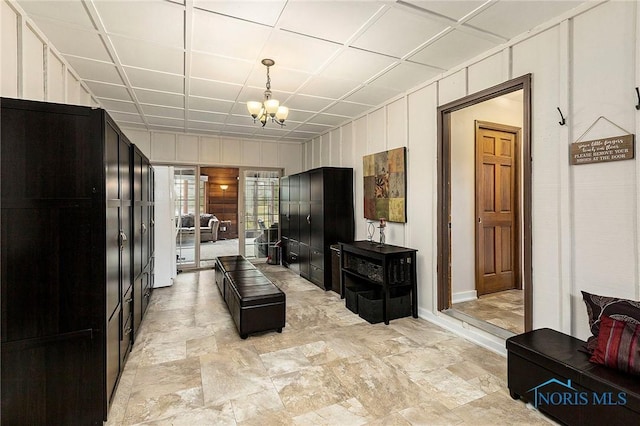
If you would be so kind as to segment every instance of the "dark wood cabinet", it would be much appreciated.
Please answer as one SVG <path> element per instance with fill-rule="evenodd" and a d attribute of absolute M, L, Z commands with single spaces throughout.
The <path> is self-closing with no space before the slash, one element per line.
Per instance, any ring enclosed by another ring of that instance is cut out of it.
<path fill-rule="evenodd" d="M 136 213 L 134 209 L 133 146 L 103 109 L 0 98 L 1 192 L 1 366 L 1 424 L 102 424 L 132 344 L 132 316 L 136 309 L 132 284 L 137 250 L 142 246 L 133 229 Z M 147 159 L 143 158 L 147 174 L 152 172 Z M 153 211 L 147 210 L 147 220 L 152 219 Z M 151 257 L 152 249 L 148 246 L 147 257 Z"/>
<path fill-rule="evenodd" d="M 281 232 L 283 248 L 282 263 L 323 289 L 331 289 L 330 244 L 353 241 L 354 233 L 353 187 L 353 171 L 349 168 L 322 167 L 305 172 L 281 178 L 280 195 Z"/>
<path fill-rule="evenodd" d="M 352 288 L 360 287 L 381 290 L 381 320 L 388 325 L 390 319 L 411 315 L 418 319 L 417 296 L 417 285 L 416 256 L 417 250 L 413 249 L 386 244 L 381 245 L 374 242 L 364 241 L 355 241 L 351 243 L 340 243 L 340 288 L 341 298 L 344 298 L 347 287 Z M 406 306 L 410 308 L 405 312 L 401 309 L 396 309 L 396 304 L 403 300 L 402 297 L 394 297 L 408 292 L 410 296 L 410 303 Z"/>

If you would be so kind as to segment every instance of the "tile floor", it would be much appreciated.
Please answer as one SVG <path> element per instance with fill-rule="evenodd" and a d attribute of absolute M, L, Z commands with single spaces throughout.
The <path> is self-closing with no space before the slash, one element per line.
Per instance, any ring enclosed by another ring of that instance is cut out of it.
<path fill-rule="evenodd" d="M 500 292 L 484 295 L 475 300 L 453 304 L 452 308 L 517 334 L 524 333 L 524 294 L 523 290 L 509 290 Z"/>
<path fill-rule="evenodd" d="M 391 321 L 390 325 L 371 325 L 347 310 L 337 294 L 323 291 L 283 267 L 258 264 L 261 269 L 287 294 L 287 323 L 282 335 L 272 331 L 241 340 L 214 283 L 214 270 L 180 273 L 172 287 L 155 289 L 138 337 L 123 373 L 110 410 L 108 425 L 298 425 L 549 425 L 550 421 L 523 403 L 510 399 L 506 386 L 506 359 L 454 335 L 422 319 L 406 318 Z"/>

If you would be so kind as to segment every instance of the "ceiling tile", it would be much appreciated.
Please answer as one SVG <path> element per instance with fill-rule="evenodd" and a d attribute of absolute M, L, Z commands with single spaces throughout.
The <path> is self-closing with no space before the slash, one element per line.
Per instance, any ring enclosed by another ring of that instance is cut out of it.
<path fill-rule="evenodd" d="M 404 62 L 383 74 L 370 83 L 370 86 L 388 88 L 394 90 L 405 91 L 436 76 L 445 70 L 434 68 L 419 64 L 407 62 Z"/>
<path fill-rule="evenodd" d="M 227 117 L 227 114 L 200 111 L 191 110 L 189 113 L 189 121 L 211 122 L 220 123 L 224 123 Z"/>
<path fill-rule="evenodd" d="M 94 32 L 78 30 L 67 26 L 57 24 L 50 21 L 42 21 L 38 23 L 38 27 L 61 53 L 102 61 L 108 62 L 112 61 L 104 45 L 100 36 Z"/>
<path fill-rule="evenodd" d="M 209 53 L 240 58 L 255 58 L 261 51 L 271 31 L 270 27 L 249 22 L 234 18 L 196 9 L 193 14 L 192 46 L 194 50 Z"/>
<path fill-rule="evenodd" d="M 270 58 L 274 60 L 277 66 L 294 69 L 308 73 L 314 73 L 338 51 L 341 46 L 337 44 L 283 31 L 275 31 L 270 37 L 260 56 L 262 58 Z M 257 65 L 262 66 L 258 61 Z"/>
<path fill-rule="evenodd" d="M 143 41 L 129 39 L 118 36 L 111 36 L 110 38 L 118 53 L 119 58 L 122 64 L 150 70 L 184 75 L 184 51 Z"/>
<path fill-rule="evenodd" d="M 326 109 L 324 112 L 334 114 L 342 115 L 346 115 L 351 117 L 355 117 L 367 111 L 373 107 L 370 105 L 366 105 L 357 103 L 341 101 L 334 105 Z"/>
<path fill-rule="evenodd" d="M 287 100 L 283 105 L 293 109 L 308 111 L 312 111 L 316 112 L 321 110 L 329 105 L 335 101 L 335 100 L 327 98 L 309 96 L 305 95 L 295 95 Z"/>
<path fill-rule="evenodd" d="M 401 93 L 401 91 L 382 87 L 366 86 L 344 99 L 347 101 L 376 106 L 393 97 Z"/>
<path fill-rule="evenodd" d="M 201 0 L 194 0 L 194 7 L 216 12 L 224 15 L 236 17 L 246 20 L 260 23 L 272 26 L 276 23 L 286 2 L 285 0 L 255 1 L 245 0 L 239 1 Z"/>
<path fill-rule="evenodd" d="M 430 0 L 405 0 L 406 2 L 418 7 L 435 13 L 457 21 L 479 7 L 486 3 L 486 0 L 475 1 L 455 0 L 457 1 L 445 0 L 438 1 Z"/>
<path fill-rule="evenodd" d="M 350 39 L 383 5 L 377 2 L 355 1 L 304 1 L 289 1 L 278 23 L 281 28 L 323 39 L 343 43 Z"/>
<path fill-rule="evenodd" d="M 445 69 L 453 67 L 495 46 L 495 44 L 487 40 L 472 36 L 460 30 L 454 30 L 418 52 L 409 59 L 416 62 Z"/>
<path fill-rule="evenodd" d="M 352 48 L 348 48 L 341 52 L 324 70 L 321 74 L 323 77 L 344 79 L 362 82 L 366 81 L 395 62 L 395 60 L 389 57 L 368 52 Z"/>
<path fill-rule="evenodd" d="M 184 119 L 184 108 L 172 108 L 154 105 L 141 104 L 142 109 L 145 115 L 164 117 L 177 118 Z"/>
<path fill-rule="evenodd" d="M 309 140 L 317 136 L 317 134 L 312 132 L 308 132 L 298 131 L 297 130 L 289 133 L 284 137 L 287 138 L 297 139 L 306 140 L 304 141 Z"/>
<path fill-rule="evenodd" d="M 183 93 L 184 89 L 184 77 L 181 75 L 170 74 L 129 67 L 124 67 L 125 72 L 130 82 L 133 87 L 150 89 L 176 93 Z"/>
<path fill-rule="evenodd" d="M 215 80 L 238 84 L 244 84 L 254 65 L 250 62 L 231 58 L 227 58 L 194 52 L 192 55 L 191 76 L 211 80 Z"/>
<path fill-rule="evenodd" d="M 128 122 L 144 124 L 143 120 L 142 119 L 139 114 L 131 114 L 123 113 L 113 112 L 109 114 L 115 121 L 120 122 Z"/>
<path fill-rule="evenodd" d="M 183 133 L 184 131 L 184 127 L 180 126 L 180 127 L 176 126 L 166 125 L 149 125 L 148 128 L 153 131 L 167 132 L 178 133 Z"/>
<path fill-rule="evenodd" d="M 286 122 L 289 123 L 299 122 L 301 123 L 307 120 L 312 117 L 315 113 L 316 112 L 311 112 L 292 109 L 291 110 L 290 108 L 288 117 Z"/>
<path fill-rule="evenodd" d="M 184 48 L 184 7 L 170 2 L 152 1 L 93 1 L 108 34 L 120 34 L 138 39 L 145 40 L 180 49 Z M 127 13 L 122 13 L 125 6 Z"/>
<path fill-rule="evenodd" d="M 526 31 L 550 19 L 555 16 L 578 6 L 582 1 L 545 1 L 535 0 L 533 1 L 505 1 L 497 2 L 469 20 L 466 24 L 504 37 L 509 39 Z"/>
<path fill-rule="evenodd" d="M 187 125 L 189 131 L 190 130 L 212 131 L 216 132 L 222 130 L 225 126 L 221 123 L 204 122 L 194 121 L 189 121 Z"/>
<path fill-rule="evenodd" d="M 279 91 L 288 92 L 295 92 L 310 76 L 310 74 L 281 67 L 277 62 L 274 66 L 270 67 L 271 89 L 274 93 L 274 94 Z M 266 76 L 267 68 L 260 63 L 258 66 L 254 67 L 247 81 L 247 84 L 254 87 L 260 87 L 263 92 L 266 88 L 266 84 L 267 78 Z"/>
<path fill-rule="evenodd" d="M 339 99 L 359 86 L 361 86 L 359 82 L 351 80 L 347 80 L 336 78 L 329 78 L 321 76 L 315 76 L 300 89 L 300 93 L 309 95 L 326 97 L 328 98 Z"/>
<path fill-rule="evenodd" d="M 218 99 L 235 100 L 243 86 L 238 84 L 230 84 L 221 82 L 192 78 L 190 81 L 190 94 L 197 96 Z"/>
<path fill-rule="evenodd" d="M 371 51 L 378 52 L 400 58 L 414 50 L 447 27 L 441 22 L 429 19 L 424 16 L 410 13 L 402 9 L 391 8 L 362 34 L 355 41 L 352 45 Z M 401 27 L 402 31 L 398 31 Z"/>
<path fill-rule="evenodd" d="M 150 126 L 151 125 L 157 125 L 177 127 L 184 127 L 184 119 L 178 119 L 163 117 L 147 116 L 146 118 Z"/>
<path fill-rule="evenodd" d="M 141 103 L 151 104 L 165 106 L 169 106 L 181 108 L 184 107 L 184 96 L 180 94 L 170 93 L 140 89 L 135 89 L 136 96 Z"/>
<path fill-rule="evenodd" d="M 95 28 L 84 7 L 81 2 L 67 2 L 64 7 L 60 7 L 60 3 L 47 0 L 43 1 L 25 0 L 21 0 L 17 2 L 34 20 L 39 27 L 42 20 L 37 18 L 41 16 L 48 20 L 55 20 L 75 25 L 79 27 L 84 27 L 85 29 L 94 30 Z"/>
<path fill-rule="evenodd" d="M 197 97 L 193 96 L 189 96 L 188 103 L 189 109 L 214 112 L 227 114 L 233 106 L 234 102 L 204 98 Z"/>
<path fill-rule="evenodd" d="M 127 101 L 132 101 L 132 100 L 126 87 L 120 85 L 116 85 L 97 82 L 88 81 L 86 82 L 90 89 L 97 97 L 113 99 Z"/>
<path fill-rule="evenodd" d="M 325 132 L 331 129 L 332 127 L 333 126 L 328 126 L 316 124 L 305 123 L 294 128 L 295 131 L 305 131 L 319 133 Z"/>
<path fill-rule="evenodd" d="M 228 115 L 225 122 L 227 124 L 250 126 L 254 124 L 253 121 L 252 117 L 248 114 L 244 115 Z M 256 123 L 255 122 L 255 126 L 260 126 L 260 124 Z"/>
<path fill-rule="evenodd" d="M 109 113 L 116 112 L 123 112 L 139 114 L 135 104 L 131 101 L 132 102 L 117 101 L 119 100 L 102 99 L 98 98 L 99 102 L 101 103 L 102 107 L 109 111 Z"/>
<path fill-rule="evenodd" d="M 335 126 L 341 124 L 350 118 L 346 116 L 327 114 L 318 114 L 312 117 L 309 121 L 309 123 L 326 125 Z"/>
<path fill-rule="evenodd" d="M 94 61 L 71 56 L 65 57 L 71 66 L 83 79 L 110 83 L 124 85 L 124 84 L 114 64 L 110 63 Z"/>

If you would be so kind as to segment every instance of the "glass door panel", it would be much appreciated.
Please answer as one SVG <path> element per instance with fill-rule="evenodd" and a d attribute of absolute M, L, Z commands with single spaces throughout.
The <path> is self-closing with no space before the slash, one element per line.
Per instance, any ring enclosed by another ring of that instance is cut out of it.
<path fill-rule="evenodd" d="M 269 254 L 269 247 L 273 246 L 279 239 L 279 227 L 278 223 L 279 213 L 279 179 L 282 172 L 275 170 L 245 170 L 242 175 L 244 192 L 243 203 L 243 209 L 244 213 L 242 222 L 243 230 L 241 234 L 241 252 L 248 258 L 267 258 Z"/>
<path fill-rule="evenodd" d="M 184 167 L 176 166 L 174 176 L 175 206 L 176 230 L 176 257 L 178 269 L 196 267 L 198 260 L 196 257 L 197 253 L 195 248 L 199 242 L 199 235 L 198 192 L 196 188 L 196 167 Z"/>

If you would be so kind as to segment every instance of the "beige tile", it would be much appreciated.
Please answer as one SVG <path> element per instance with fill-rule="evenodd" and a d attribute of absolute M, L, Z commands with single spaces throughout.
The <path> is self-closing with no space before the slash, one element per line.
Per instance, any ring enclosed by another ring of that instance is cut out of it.
<path fill-rule="evenodd" d="M 210 270 L 179 273 L 173 286 L 155 290 L 111 406 L 107 425 L 153 424 L 158 425 L 338 425 L 370 425 L 547 424 L 544 417 L 509 397 L 506 387 L 506 359 L 421 319 L 404 318 L 391 321 L 389 325 L 368 323 L 348 310 L 337 293 L 323 291 L 287 270 L 273 265 L 258 265 L 287 295 L 287 321 L 283 333 L 267 332 L 241 339 L 214 282 L 214 272 Z M 504 307 L 513 306 L 512 296 L 491 302 Z"/>
<path fill-rule="evenodd" d="M 295 416 L 301 414 L 343 401 L 352 397 L 343 387 L 341 383 L 330 370 L 323 366 L 313 366 L 290 373 L 271 378 L 287 411 Z"/>

